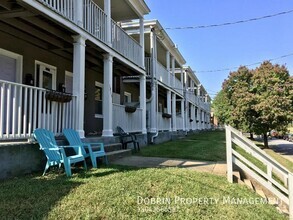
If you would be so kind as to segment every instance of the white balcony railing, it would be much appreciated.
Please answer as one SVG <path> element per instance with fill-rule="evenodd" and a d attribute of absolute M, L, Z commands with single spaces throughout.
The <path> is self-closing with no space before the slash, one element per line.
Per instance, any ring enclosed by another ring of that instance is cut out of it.
<path fill-rule="evenodd" d="M 179 130 L 183 130 L 183 119 L 181 115 L 180 116 L 176 116 L 176 129 Z"/>
<path fill-rule="evenodd" d="M 156 67 L 156 74 L 155 76 L 157 80 L 169 86 L 171 86 L 169 80 L 169 72 L 167 70 L 161 63 L 157 62 Z"/>
<path fill-rule="evenodd" d="M 179 94 L 183 95 L 183 84 L 179 79 L 175 77 L 175 79 L 174 83 L 175 81 L 174 88 Z"/>
<path fill-rule="evenodd" d="M 71 102 L 64 103 L 47 100 L 46 96 L 47 90 L 40 88 L 14 83 L 0 80 L 0 140 L 9 139 L 23 139 L 31 137 L 33 131 L 37 128 L 44 128 L 53 131 L 56 135 L 61 134 L 64 128 L 76 128 L 75 119 L 76 111 L 76 97 L 72 97 Z"/>
<path fill-rule="evenodd" d="M 125 106 L 117 104 L 113 104 L 113 122 L 112 126 L 114 130 L 117 126 L 123 127 L 122 128 L 127 132 L 142 132 L 142 109 L 139 108 L 138 107 L 134 113 L 129 113 L 125 112 Z"/>
<path fill-rule="evenodd" d="M 101 41 L 105 43 L 106 43 L 106 24 L 107 16 L 101 8 L 91 0 L 84 0 L 84 11 L 83 15 L 84 15 L 83 21 L 84 29 L 91 34 Z"/>
<path fill-rule="evenodd" d="M 139 43 L 138 43 L 132 38 L 120 27 L 119 27 L 115 21 L 112 21 L 112 45 L 115 50 L 141 67 L 142 67 L 142 48 Z"/>
<path fill-rule="evenodd" d="M 183 95 L 183 84 L 179 79 L 175 77 L 174 81 L 173 78 L 175 76 L 170 73 L 168 71 L 161 63 L 157 61 L 156 64 L 156 69 L 155 78 L 159 81 L 172 88 L 180 94 Z M 145 59 L 145 63 L 146 71 L 147 75 L 151 75 L 152 71 L 152 60 L 150 57 L 146 57 Z M 169 78 L 170 76 L 170 80 Z"/>
<path fill-rule="evenodd" d="M 79 9 L 75 4 L 74 0 L 37 0 L 48 7 L 52 10 L 69 20 L 77 25 L 77 18 L 76 20 L 78 10 L 83 10 L 83 26 L 82 28 L 95 37 L 99 40 L 106 44 L 107 34 L 107 27 L 106 23 L 107 19 L 107 16 L 101 8 L 92 0 L 79 0 L 83 2 L 83 7 Z M 111 27 L 111 38 L 112 48 L 125 57 L 137 65 L 142 67 L 142 47 L 120 27 L 118 26 L 116 22 L 112 20 Z"/>

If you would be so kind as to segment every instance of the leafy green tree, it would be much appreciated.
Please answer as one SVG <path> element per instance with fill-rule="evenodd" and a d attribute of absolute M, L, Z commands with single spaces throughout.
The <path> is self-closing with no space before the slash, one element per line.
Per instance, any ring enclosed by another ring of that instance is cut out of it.
<path fill-rule="evenodd" d="M 230 113 L 231 111 L 231 106 L 229 106 L 229 101 L 225 94 L 223 90 L 221 90 L 215 97 L 212 103 L 212 107 L 214 111 L 214 114 L 218 120 L 221 124 L 229 124 Z"/>
<path fill-rule="evenodd" d="M 285 131 L 288 125 L 293 119 L 293 80 L 285 66 L 274 65 L 268 61 L 264 61 L 259 67 L 254 70 L 250 70 L 246 67 L 240 67 L 236 72 L 231 72 L 228 78 L 224 81 L 221 92 L 216 97 L 213 103 L 215 114 L 223 123 L 229 124 L 243 131 L 252 133 L 261 134 L 264 136 L 264 143 L 265 147 L 268 147 L 268 138 L 267 134 L 272 130 Z"/>
<path fill-rule="evenodd" d="M 286 67 L 278 65 L 279 64 L 274 65 L 268 61 L 265 61 L 255 70 L 252 79 L 253 84 L 252 87 L 253 91 L 255 94 L 255 104 L 253 107 L 257 114 L 255 118 L 254 125 L 254 132 L 258 134 L 263 134 L 264 138 L 264 143 L 265 147 L 268 147 L 268 140 L 267 133 L 274 129 L 280 131 L 286 130 L 286 128 L 293 119 L 293 104 L 292 100 L 293 82 Z"/>

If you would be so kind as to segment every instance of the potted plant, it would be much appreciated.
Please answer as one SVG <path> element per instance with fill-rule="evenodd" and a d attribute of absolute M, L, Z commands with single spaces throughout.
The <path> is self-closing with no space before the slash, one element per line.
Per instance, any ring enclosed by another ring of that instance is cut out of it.
<path fill-rule="evenodd" d="M 168 113 L 163 113 L 162 116 L 163 118 L 167 118 L 168 119 L 172 117 L 172 115 Z"/>
<path fill-rule="evenodd" d="M 130 113 L 134 113 L 135 112 L 137 108 L 134 106 L 127 105 L 129 106 L 125 106 L 125 112 Z"/>

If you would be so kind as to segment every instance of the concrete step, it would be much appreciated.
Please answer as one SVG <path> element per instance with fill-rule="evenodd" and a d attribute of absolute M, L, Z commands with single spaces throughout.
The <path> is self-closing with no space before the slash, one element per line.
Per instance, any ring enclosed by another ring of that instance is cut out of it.
<path fill-rule="evenodd" d="M 132 152 L 131 149 L 127 149 L 123 150 L 119 150 L 108 152 L 106 154 L 108 158 L 108 160 L 109 162 L 120 159 L 124 157 L 131 156 Z"/>
<path fill-rule="evenodd" d="M 246 184 L 242 181 L 241 176 L 239 171 L 233 171 L 233 180 L 236 184 L 237 183 L 241 185 L 245 185 Z"/>
<path fill-rule="evenodd" d="M 108 144 L 104 145 L 105 152 L 110 152 L 120 150 L 122 149 L 122 144 L 120 143 L 114 143 L 112 144 Z"/>
<path fill-rule="evenodd" d="M 254 191 L 254 188 L 250 180 L 248 179 L 244 179 L 244 182 L 247 187 Z"/>
<path fill-rule="evenodd" d="M 258 188 L 255 188 L 255 192 L 263 198 L 267 200 L 267 196 L 265 194 L 262 189 Z"/>
<path fill-rule="evenodd" d="M 122 146 L 121 143 L 114 143 L 112 144 L 105 144 L 104 146 L 105 152 L 110 152 L 114 151 L 121 150 Z M 92 146 L 93 151 L 98 150 L 99 150 L 99 146 Z"/>

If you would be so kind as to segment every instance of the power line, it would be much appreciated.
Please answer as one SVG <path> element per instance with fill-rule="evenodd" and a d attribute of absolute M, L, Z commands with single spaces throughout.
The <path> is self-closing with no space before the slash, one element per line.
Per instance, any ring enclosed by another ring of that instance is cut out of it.
<path fill-rule="evenodd" d="M 196 29 L 211 28 L 225 26 L 238 24 L 250 22 L 259 20 L 266 19 L 274 17 L 283 15 L 288 14 L 293 12 L 293 10 L 289 10 L 289 11 L 280 12 L 278 13 L 264 16 L 255 18 L 251 18 L 246 20 L 241 20 L 233 22 L 229 22 L 218 24 L 204 25 L 194 26 L 176 27 L 170 27 L 164 29 L 168 30 L 174 30 L 191 29 Z"/>
<path fill-rule="evenodd" d="M 230 71 L 234 70 L 239 68 L 239 66 L 237 67 L 225 68 L 221 69 L 209 70 L 200 71 L 196 71 L 196 73 L 210 73 L 215 72 Z M 273 61 L 278 59 L 282 59 L 290 56 L 293 56 L 293 53 L 291 53 L 289 54 L 280 56 L 280 57 L 273 58 L 268 60 L 269 61 Z M 258 65 L 262 63 L 263 62 L 256 62 L 254 63 L 253 63 L 245 65 L 240 65 L 246 67 Z"/>

